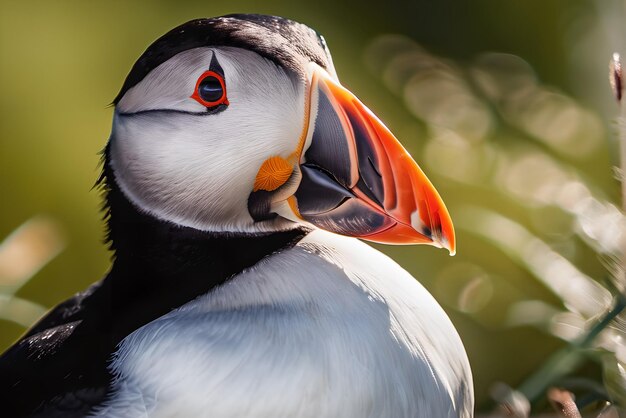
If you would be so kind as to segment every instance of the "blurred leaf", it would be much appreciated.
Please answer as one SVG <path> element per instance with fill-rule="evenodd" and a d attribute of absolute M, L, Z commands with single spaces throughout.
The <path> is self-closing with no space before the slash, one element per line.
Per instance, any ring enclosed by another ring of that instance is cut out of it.
<path fill-rule="evenodd" d="M 605 386 L 611 397 L 614 402 L 617 402 L 622 405 L 626 405 L 626 370 L 623 362 L 617 360 L 613 353 L 611 353 L 604 356 L 604 380 Z"/>
<path fill-rule="evenodd" d="M 65 243 L 60 227 L 56 222 L 43 216 L 30 219 L 9 235 L 0 245 L 0 289 L 7 288 L 13 293 L 40 270 L 44 266 L 64 249 Z"/>
<path fill-rule="evenodd" d="M 34 302 L 15 296 L 16 292 L 42 268 L 65 248 L 65 241 L 59 224 L 48 217 L 40 216 L 30 219 L 15 230 L 0 244 L 0 319 L 17 323 L 25 328 L 30 326 L 45 313 L 46 308 Z"/>
<path fill-rule="evenodd" d="M 519 224 L 501 215 L 486 209 L 466 207 L 458 216 L 460 227 L 480 236 L 495 244 L 517 262 L 523 266 L 558 296 L 570 310 L 581 314 L 587 317 L 594 317 L 607 309 L 611 302 L 611 296 L 610 292 L 577 269 L 573 264 L 556 252 L 548 245 Z"/>
<path fill-rule="evenodd" d="M 14 296 L 0 294 L 0 319 L 14 322 L 25 328 L 29 327 L 42 316 L 47 310 L 46 308 L 36 303 Z"/>

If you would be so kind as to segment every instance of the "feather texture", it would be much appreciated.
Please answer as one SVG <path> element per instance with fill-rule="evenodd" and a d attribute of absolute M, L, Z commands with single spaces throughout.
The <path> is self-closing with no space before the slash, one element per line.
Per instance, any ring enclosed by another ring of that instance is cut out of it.
<path fill-rule="evenodd" d="M 348 418 L 471 417 L 473 408 L 472 381 L 467 358 L 460 339 L 446 315 L 429 293 L 404 270 L 385 255 L 354 239 L 315 230 L 293 248 L 267 258 L 210 293 L 191 302 L 134 332 L 124 340 L 112 363 L 116 379 L 113 394 L 95 416 L 122 417 L 140 416 L 253 417 L 343 417 Z"/>

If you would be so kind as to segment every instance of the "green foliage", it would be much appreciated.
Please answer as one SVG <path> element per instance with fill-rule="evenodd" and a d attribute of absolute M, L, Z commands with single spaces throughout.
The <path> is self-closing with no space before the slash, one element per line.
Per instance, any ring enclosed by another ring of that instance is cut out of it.
<path fill-rule="evenodd" d="M 0 2 L 0 188 L 3 196 L 0 237 L 8 237 L 0 247 L 0 347 L 7 347 L 41 312 L 100 278 L 108 268 L 97 193 L 90 190 L 98 176 L 98 154 L 109 134 L 111 110 L 107 108 L 135 59 L 151 41 L 168 29 L 190 18 L 248 11 L 283 15 L 305 22 L 325 35 L 342 81 L 379 115 L 416 158 L 443 196 L 458 230 L 458 254 L 454 259 L 433 248 L 379 246 L 414 274 L 439 300 L 451 316 L 467 348 L 474 373 L 479 411 L 492 411 L 492 389 L 497 381 L 519 389 L 534 402 L 534 411 L 547 407 L 545 387 L 562 384 L 591 408 L 604 398 L 624 404 L 626 320 L 619 295 L 624 289 L 623 274 L 624 220 L 619 201 L 620 189 L 611 167 L 618 164 L 614 119 L 618 112 L 606 81 L 606 64 L 613 49 L 623 48 L 623 5 L 619 1 L 549 0 L 542 2 L 504 2 L 499 0 L 390 2 L 368 7 L 357 1 L 300 3 L 272 0 L 261 5 L 245 0 L 220 3 L 202 1 L 54 2 Z M 514 398 L 519 392 L 506 393 L 497 400 Z"/>

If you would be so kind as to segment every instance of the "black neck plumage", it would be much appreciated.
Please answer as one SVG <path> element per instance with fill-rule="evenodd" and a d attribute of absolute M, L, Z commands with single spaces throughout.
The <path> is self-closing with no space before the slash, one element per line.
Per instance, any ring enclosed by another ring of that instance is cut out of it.
<path fill-rule="evenodd" d="M 252 266 L 265 257 L 293 245 L 308 233 L 304 228 L 263 234 L 238 234 L 206 232 L 160 220 L 142 212 L 132 204 L 120 190 L 105 155 L 104 171 L 101 182 L 105 196 L 105 215 L 108 226 L 108 240 L 114 253 L 113 266 L 104 284 L 110 286 L 111 313 L 114 318 L 113 339 L 119 340 L 140 326 L 209 291 L 243 270 Z"/>
<path fill-rule="evenodd" d="M 178 226 L 143 213 L 127 200 L 117 185 L 105 154 L 105 166 L 99 184 L 104 193 L 109 245 L 114 253 L 112 268 L 103 280 L 55 307 L 0 357 L 0 388 L 3 393 L 3 410 L 10 416 L 82 416 L 104 400 L 113 378 L 110 361 L 120 342 L 133 331 L 215 288 L 265 257 L 292 246 L 307 234 L 307 230 L 301 229 L 254 235 L 217 234 Z"/>

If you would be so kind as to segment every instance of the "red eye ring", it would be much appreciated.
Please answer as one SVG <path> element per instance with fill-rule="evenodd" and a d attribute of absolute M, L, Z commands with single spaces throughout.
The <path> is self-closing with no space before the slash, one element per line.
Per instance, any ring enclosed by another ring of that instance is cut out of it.
<path fill-rule="evenodd" d="M 213 71 L 209 70 L 204 72 L 198 79 L 193 93 L 191 97 L 202 105 L 208 108 L 214 107 L 220 105 L 220 104 L 229 105 L 229 102 L 227 98 L 225 82 L 223 76 Z M 208 96 L 212 95 L 217 97 L 211 97 L 210 101 Z M 215 82 L 216 80 L 219 84 L 219 87 Z M 222 95 L 216 96 L 216 93 L 220 94 Z"/>

